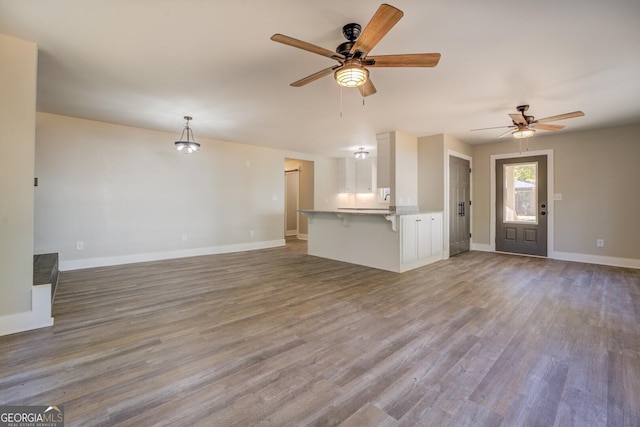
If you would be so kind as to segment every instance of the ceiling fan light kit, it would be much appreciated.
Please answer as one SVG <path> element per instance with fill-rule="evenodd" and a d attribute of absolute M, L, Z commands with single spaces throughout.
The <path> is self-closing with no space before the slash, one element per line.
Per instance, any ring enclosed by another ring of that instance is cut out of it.
<path fill-rule="evenodd" d="M 175 147 L 177 151 L 187 154 L 190 154 L 196 152 L 200 149 L 200 144 L 196 142 L 193 136 L 193 132 L 189 126 L 189 122 L 193 118 L 190 116 L 183 116 L 186 122 L 181 135 L 180 140 L 174 142 Z M 186 141 L 184 137 L 186 131 Z"/>
<path fill-rule="evenodd" d="M 347 60 L 343 66 L 335 71 L 334 76 L 335 79 L 340 86 L 347 87 L 357 87 L 363 85 L 368 78 L 369 74 L 368 70 L 361 65 L 358 60 Z"/>
<path fill-rule="evenodd" d="M 533 137 L 535 133 L 534 129 L 523 128 L 525 129 L 520 129 L 513 132 L 512 136 L 517 139 L 522 139 L 526 138 Z"/>

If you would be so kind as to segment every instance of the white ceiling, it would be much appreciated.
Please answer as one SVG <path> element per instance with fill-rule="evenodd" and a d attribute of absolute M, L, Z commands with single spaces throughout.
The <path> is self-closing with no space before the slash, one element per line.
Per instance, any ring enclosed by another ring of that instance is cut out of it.
<path fill-rule="evenodd" d="M 469 129 L 512 124 L 508 116 L 520 103 L 532 105 L 528 113 L 540 118 L 577 110 L 585 111 L 586 116 L 556 123 L 568 126 L 562 132 L 640 122 L 640 0 L 553 0 L 392 0 L 391 4 L 404 11 L 404 17 L 372 51 L 372 55 L 439 52 L 443 56 L 437 68 L 377 68 L 369 70 L 379 93 L 366 98 L 364 107 L 357 89 L 340 89 L 330 75 L 299 89 L 288 84 L 336 63 L 331 59 L 270 41 L 273 33 L 282 33 L 332 50 L 344 40 L 340 28 L 351 21 L 366 25 L 381 1 L 219 0 L 0 0 L 0 33 L 36 42 L 40 48 L 37 109 L 41 111 L 158 130 L 181 133 L 184 115 L 192 115 L 195 136 L 261 145 L 332 156 L 347 156 L 359 146 L 375 149 L 375 133 L 399 130 L 417 136 L 447 133 L 470 143 L 493 142 L 502 130 L 470 132 Z"/>

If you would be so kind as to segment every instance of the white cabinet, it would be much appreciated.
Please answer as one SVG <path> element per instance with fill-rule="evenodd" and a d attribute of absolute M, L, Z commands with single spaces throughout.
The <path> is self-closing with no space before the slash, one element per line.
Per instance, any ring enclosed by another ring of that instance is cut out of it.
<path fill-rule="evenodd" d="M 355 192 L 356 188 L 356 178 L 355 159 L 343 158 L 337 160 L 338 186 L 338 193 L 351 193 Z"/>
<path fill-rule="evenodd" d="M 442 255 L 443 233 L 443 213 L 430 213 L 428 214 L 402 215 L 400 218 L 401 240 L 401 264 L 419 263 L 430 260 L 432 258 L 440 258 Z"/>
<path fill-rule="evenodd" d="M 443 252 L 443 213 L 430 213 L 431 227 L 431 256 L 437 256 L 441 259 Z"/>
<path fill-rule="evenodd" d="M 375 192 L 376 186 L 375 181 L 376 167 L 374 158 L 370 157 L 366 159 L 356 159 L 350 158 L 338 159 L 338 193 L 370 193 Z"/>

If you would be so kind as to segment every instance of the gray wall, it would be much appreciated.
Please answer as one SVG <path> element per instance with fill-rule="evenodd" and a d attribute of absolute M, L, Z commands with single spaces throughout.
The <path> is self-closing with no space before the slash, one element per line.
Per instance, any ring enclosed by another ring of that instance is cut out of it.
<path fill-rule="evenodd" d="M 444 200 L 445 196 L 444 189 L 444 135 L 440 134 L 427 137 L 418 138 L 418 187 L 419 207 L 425 211 L 444 211 Z"/>
<path fill-rule="evenodd" d="M 314 161 L 321 171 L 332 170 L 331 159 L 250 145 L 201 139 L 202 150 L 194 156 L 177 153 L 172 144 L 177 135 L 160 132 L 43 113 L 37 114 L 36 171 L 41 183 L 36 193 L 35 248 L 37 253 L 52 251 L 59 252 L 63 263 L 76 260 L 112 258 L 116 260 L 130 255 L 185 251 L 193 249 L 284 242 L 284 186 L 283 171 L 284 159 L 292 155 Z M 335 179 L 318 182 L 318 197 L 332 207 L 335 199 Z M 84 250 L 76 250 L 76 241 L 84 241 Z"/>
<path fill-rule="evenodd" d="M 10 314 L 31 311 L 31 288 L 33 284 L 33 220 L 34 208 L 33 193 L 36 101 L 37 46 L 33 43 L 6 36 L 0 34 L 0 127 L 0 206 L 0 317 Z"/>
<path fill-rule="evenodd" d="M 554 149 L 555 172 L 554 192 L 562 194 L 563 200 L 554 202 L 555 242 L 554 251 L 640 260 L 640 222 L 638 214 L 640 207 L 640 124 L 571 133 L 561 132 L 556 134 L 548 133 L 544 136 L 537 136 L 529 141 L 530 150 Z M 490 155 L 506 153 L 516 153 L 520 150 L 517 141 L 508 139 L 501 142 L 475 145 L 473 152 L 473 243 L 490 245 Z M 595 241 L 599 238 L 605 239 L 605 248 L 597 248 Z"/>

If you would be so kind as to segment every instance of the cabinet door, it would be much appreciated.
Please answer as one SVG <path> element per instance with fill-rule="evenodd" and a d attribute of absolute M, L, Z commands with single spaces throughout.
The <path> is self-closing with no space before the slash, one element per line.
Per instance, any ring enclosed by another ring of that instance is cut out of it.
<path fill-rule="evenodd" d="M 443 250 L 443 213 L 430 214 L 431 232 L 431 255 L 442 254 Z"/>
<path fill-rule="evenodd" d="M 371 193 L 375 191 L 374 176 L 374 159 L 370 157 L 368 159 L 355 160 L 356 180 L 356 193 Z"/>
<path fill-rule="evenodd" d="M 417 247 L 418 241 L 417 242 L 418 215 L 404 215 L 400 217 L 402 242 L 401 249 L 402 253 L 401 260 L 402 264 L 413 262 L 418 259 Z"/>
<path fill-rule="evenodd" d="M 346 158 L 337 159 L 338 185 L 338 193 L 352 193 L 356 191 L 356 176 L 355 163 L 354 159 Z"/>
<path fill-rule="evenodd" d="M 417 222 L 417 253 L 418 259 L 423 259 L 431 256 L 432 245 L 431 236 L 431 215 L 427 214 L 417 215 L 416 224 Z"/>

